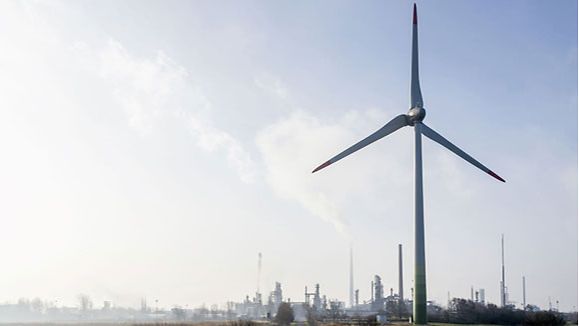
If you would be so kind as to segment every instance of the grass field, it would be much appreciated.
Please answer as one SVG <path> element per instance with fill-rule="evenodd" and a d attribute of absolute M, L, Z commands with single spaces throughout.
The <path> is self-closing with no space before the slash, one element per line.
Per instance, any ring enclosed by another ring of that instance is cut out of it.
<path fill-rule="evenodd" d="M 136 323 L 128 322 L 78 322 L 44 322 L 16 323 L 0 323 L 0 326 L 69 326 L 73 325 L 90 326 L 248 326 L 271 325 L 276 325 L 265 322 L 252 322 L 234 321 L 232 322 L 140 322 Z M 472 326 L 495 326 L 497 325 L 483 324 L 461 324 L 439 323 L 429 323 L 430 326 L 463 326 L 467 325 Z M 407 326 L 412 325 L 407 322 L 392 322 L 385 325 L 391 325 L 398 326 L 405 325 Z M 345 326 L 345 324 L 325 323 L 319 323 L 318 326 Z M 292 323 L 293 326 L 302 325 L 308 325 L 305 323 Z M 567 324 L 570 325 L 577 325 L 575 324 Z"/>

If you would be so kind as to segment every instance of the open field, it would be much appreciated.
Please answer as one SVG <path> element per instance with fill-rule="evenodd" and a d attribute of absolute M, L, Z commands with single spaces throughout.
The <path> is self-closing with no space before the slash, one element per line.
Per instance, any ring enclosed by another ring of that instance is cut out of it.
<path fill-rule="evenodd" d="M 265 324 L 271 325 L 275 325 L 277 324 L 261 323 L 249 324 L 237 323 L 224 323 L 220 322 L 210 323 L 203 322 L 199 323 L 191 322 L 164 322 L 160 323 L 156 322 L 144 323 L 116 322 L 107 322 L 93 323 L 89 322 L 85 323 L 81 322 L 80 323 L 74 322 L 52 322 L 48 323 L 0 323 L 0 326 L 70 326 L 74 325 L 89 326 L 237 326 Z M 430 323 L 429 323 L 428 325 L 435 326 L 464 326 L 465 324 Z M 396 325 L 394 326 L 404 325 L 408 326 L 412 324 L 401 322 L 387 323 L 386 325 Z M 319 323 L 319 326 L 343 326 L 347 324 L 333 324 Z M 479 324 L 469 324 L 472 326 L 495 326 L 497 325 Z M 305 323 L 292 323 L 292 325 L 308 325 Z"/>
<path fill-rule="evenodd" d="M 73 325 L 90 326 L 260 326 L 277 325 L 277 324 L 265 321 L 224 321 L 202 322 L 168 322 L 116 322 L 112 321 L 106 322 L 93 322 L 71 321 L 67 321 L 63 322 L 33 322 L 11 323 L 0 323 L 0 326 L 69 326 Z M 497 326 L 492 324 L 466 324 L 440 323 L 434 322 L 427 324 L 431 326 L 462 326 L 466 325 L 475 326 Z M 316 326 L 344 326 L 349 324 L 341 323 L 329 323 L 319 322 Z M 394 321 L 385 325 L 404 326 L 412 325 L 407 322 L 399 321 Z M 305 326 L 309 324 L 304 322 L 293 322 L 291 326 Z M 576 324 L 566 323 L 569 325 L 578 325 Z M 353 325 L 357 325 L 361 326 L 361 324 L 350 324 Z M 365 324 L 369 326 L 370 324 Z"/>

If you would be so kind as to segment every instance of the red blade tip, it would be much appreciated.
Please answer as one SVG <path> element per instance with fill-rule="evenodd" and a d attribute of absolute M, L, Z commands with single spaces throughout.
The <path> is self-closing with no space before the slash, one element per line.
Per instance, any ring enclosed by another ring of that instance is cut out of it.
<path fill-rule="evenodd" d="M 493 171 L 489 171 L 488 174 L 499 180 L 503 182 L 507 182 L 505 180 L 495 173 Z"/>
<path fill-rule="evenodd" d="M 416 3 L 414 3 L 413 18 L 413 24 L 416 25 L 417 23 L 417 16 Z"/>
<path fill-rule="evenodd" d="M 331 164 L 333 163 L 330 161 L 328 161 L 324 163 L 313 170 L 312 173 L 314 173 L 326 167 Z"/>

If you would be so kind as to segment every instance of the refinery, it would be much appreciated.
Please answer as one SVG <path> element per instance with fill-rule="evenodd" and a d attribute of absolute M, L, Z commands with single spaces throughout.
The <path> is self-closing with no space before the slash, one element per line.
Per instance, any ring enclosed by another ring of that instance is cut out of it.
<path fill-rule="evenodd" d="M 403 275 L 403 247 L 399 243 L 398 248 L 398 289 L 385 289 L 383 279 L 377 274 L 367 284 L 370 289 L 370 296 L 366 298 L 359 297 L 360 290 L 354 287 L 354 255 L 350 247 L 349 282 L 349 295 L 348 302 L 327 297 L 319 283 L 304 287 L 302 300 L 293 300 L 285 296 L 281 282 L 275 282 L 271 290 L 263 294 L 260 288 L 263 256 L 259 252 L 257 256 L 257 286 L 253 295 L 246 295 L 244 299 L 238 302 L 227 302 L 224 306 L 215 305 L 192 308 L 176 305 L 169 309 L 160 308 L 157 299 L 153 304 L 142 298 L 139 308 L 125 308 L 116 306 L 110 301 L 105 301 L 101 307 L 95 307 L 89 296 L 79 294 L 77 307 L 59 307 L 53 302 L 44 302 L 39 299 L 29 300 L 21 299 L 15 304 L 0 304 L 0 322 L 137 322 L 180 321 L 196 322 L 219 321 L 275 322 L 280 325 L 279 317 L 282 305 L 290 308 L 292 321 L 310 325 L 319 323 L 348 324 L 384 324 L 392 322 L 412 322 L 412 312 L 414 289 L 409 287 L 410 298 L 404 296 L 405 291 Z M 486 301 L 484 288 L 476 289 L 470 286 L 470 299 L 451 298 L 449 293 L 445 308 L 432 301 L 427 301 L 427 310 L 429 321 L 476 322 L 465 308 L 470 307 L 481 311 L 497 309 L 508 315 L 532 316 L 536 314 L 547 313 L 562 320 L 577 321 L 577 312 L 564 313 L 559 311 L 559 302 L 554 306 L 549 298 L 549 311 L 542 311 L 539 307 L 526 302 L 526 281 L 524 275 L 522 281 L 523 291 L 522 306 L 509 300 L 508 289 L 505 283 L 504 238 L 501 234 L 501 266 L 499 286 L 500 307 Z"/>
<path fill-rule="evenodd" d="M 376 275 L 368 283 L 371 294 L 369 298 L 360 298 L 358 289 L 354 289 L 353 275 L 354 269 L 352 249 L 350 252 L 350 282 L 349 287 L 350 291 L 349 304 L 343 301 L 331 299 L 324 295 L 320 284 L 316 284 L 312 287 L 304 286 L 303 301 L 291 301 L 283 296 L 282 284 L 276 281 L 274 288 L 265 299 L 259 289 L 259 284 L 254 297 L 247 296 L 243 302 L 233 304 L 235 314 L 238 318 L 251 320 L 272 319 L 276 314 L 282 302 L 288 302 L 293 309 L 296 321 L 305 321 L 309 318 L 334 320 L 342 318 L 366 318 L 374 315 L 380 321 L 386 321 L 390 316 L 402 319 L 409 317 L 412 310 L 412 300 L 404 299 L 402 256 L 402 246 L 401 243 L 398 247 L 399 259 L 399 287 L 396 292 L 391 288 L 386 292 L 380 275 Z M 261 264 L 262 254 L 258 253 L 258 285 L 261 272 Z"/>
<path fill-rule="evenodd" d="M 259 289 L 262 261 L 262 254 L 258 253 L 258 283 L 257 290 L 253 296 L 247 295 L 241 303 L 229 303 L 227 308 L 234 308 L 224 312 L 224 317 L 233 315 L 237 318 L 251 320 L 269 320 L 273 319 L 282 303 L 286 302 L 290 304 L 295 316 L 295 321 L 306 321 L 312 318 L 319 320 L 334 321 L 344 321 L 370 318 L 382 323 L 392 320 L 411 320 L 414 289 L 410 288 L 411 295 L 409 299 L 404 297 L 403 263 L 403 246 L 398 244 L 398 289 L 385 289 L 382 279 L 378 274 L 368 281 L 371 295 L 367 298 L 360 298 L 360 289 L 355 289 L 354 282 L 354 261 L 353 252 L 350 247 L 349 292 L 348 302 L 335 299 L 330 299 L 324 294 L 320 284 L 316 284 L 312 287 L 304 286 L 303 300 L 296 301 L 283 297 L 282 283 L 276 282 L 274 287 L 265 298 Z M 485 289 L 474 290 L 471 286 L 471 301 L 477 304 L 485 305 Z M 429 299 L 427 306 L 428 314 L 436 314 L 442 309 Z M 503 258 L 501 289 L 501 297 L 508 298 L 504 284 L 504 256 Z M 449 296 L 447 306 L 452 307 L 452 301 Z M 511 303 L 501 302 L 501 307 L 506 307 Z"/>

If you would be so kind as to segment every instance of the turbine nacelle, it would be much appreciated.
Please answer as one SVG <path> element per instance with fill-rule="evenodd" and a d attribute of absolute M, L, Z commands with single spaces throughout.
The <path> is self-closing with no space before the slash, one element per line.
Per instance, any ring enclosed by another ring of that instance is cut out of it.
<path fill-rule="evenodd" d="M 414 126 L 416 122 L 420 122 L 424 120 L 426 113 L 425 109 L 421 107 L 412 107 L 408 112 L 407 117 L 408 123 L 410 126 Z"/>

